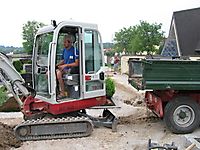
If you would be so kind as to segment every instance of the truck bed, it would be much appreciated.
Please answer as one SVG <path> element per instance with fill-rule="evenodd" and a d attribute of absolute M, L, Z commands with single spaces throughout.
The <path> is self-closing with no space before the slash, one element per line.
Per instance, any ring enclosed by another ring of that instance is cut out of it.
<path fill-rule="evenodd" d="M 200 61 L 177 59 L 150 59 L 138 60 L 132 59 L 130 60 L 129 61 L 129 83 L 133 86 L 139 90 L 165 90 L 169 89 L 178 90 L 200 90 Z"/>

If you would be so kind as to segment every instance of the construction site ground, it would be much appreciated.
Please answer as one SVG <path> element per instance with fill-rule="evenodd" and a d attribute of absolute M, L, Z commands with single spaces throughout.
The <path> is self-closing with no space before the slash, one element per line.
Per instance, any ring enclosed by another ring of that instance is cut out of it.
<path fill-rule="evenodd" d="M 122 107 L 111 110 L 119 119 L 119 123 L 117 127 L 117 132 L 112 132 L 112 130 L 107 128 L 95 128 L 91 136 L 82 138 L 62 139 L 55 140 L 51 140 L 33 141 L 21 142 L 15 139 L 13 132 L 13 127 L 23 121 L 23 117 L 20 112 L 12 113 L 0 113 L 0 149 L 15 149 L 22 150 L 26 149 L 33 150 L 49 149 L 48 150 L 62 149 L 78 150 L 80 149 L 85 150 L 92 149 L 103 150 L 107 149 L 120 150 L 146 150 L 147 148 L 149 138 L 154 142 L 162 145 L 166 143 L 171 144 L 173 141 L 178 148 L 178 149 L 183 150 L 190 145 L 186 137 L 198 136 L 200 132 L 200 129 L 198 129 L 194 132 L 190 134 L 186 134 L 178 135 L 171 133 L 166 127 L 163 121 L 157 118 L 147 109 L 143 100 L 144 98 L 144 93 L 140 91 L 135 90 L 132 86 L 128 84 L 127 77 L 126 75 L 114 75 L 111 77 L 115 80 L 116 86 L 116 92 L 113 97 L 113 101 L 117 104 L 116 105 Z M 94 109 L 96 110 L 87 110 L 88 113 L 98 116 L 103 111 Z"/>

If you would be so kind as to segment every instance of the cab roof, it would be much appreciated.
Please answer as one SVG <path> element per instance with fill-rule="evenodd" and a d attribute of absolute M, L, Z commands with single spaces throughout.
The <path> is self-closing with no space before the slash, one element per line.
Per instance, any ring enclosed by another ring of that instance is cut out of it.
<path fill-rule="evenodd" d="M 70 20 L 66 21 L 63 21 L 57 24 L 57 26 L 55 27 L 52 25 L 45 26 L 38 30 L 37 34 L 48 33 L 46 32 L 51 32 L 57 28 L 65 26 L 80 27 L 84 28 L 97 30 L 98 28 L 97 24 L 87 23 L 82 22 L 78 22 Z"/>

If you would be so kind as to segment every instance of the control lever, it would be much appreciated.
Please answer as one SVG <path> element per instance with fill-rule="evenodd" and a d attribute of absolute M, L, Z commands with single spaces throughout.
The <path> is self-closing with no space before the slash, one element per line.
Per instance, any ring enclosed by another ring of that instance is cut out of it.
<path fill-rule="evenodd" d="M 38 73 L 41 74 L 46 74 L 47 70 L 47 67 L 45 66 L 41 67 L 38 68 Z"/>

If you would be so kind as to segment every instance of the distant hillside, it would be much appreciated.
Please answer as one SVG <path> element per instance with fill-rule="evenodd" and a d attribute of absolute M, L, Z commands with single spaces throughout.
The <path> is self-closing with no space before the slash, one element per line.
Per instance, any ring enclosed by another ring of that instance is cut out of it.
<path fill-rule="evenodd" d="M 23 48 L 21 47 L 5 46 L 7 47 L 0 45 L 0 52 L 8 53 L 13 52 L 15 53 L 19 53 L 23 52 Z"/>

